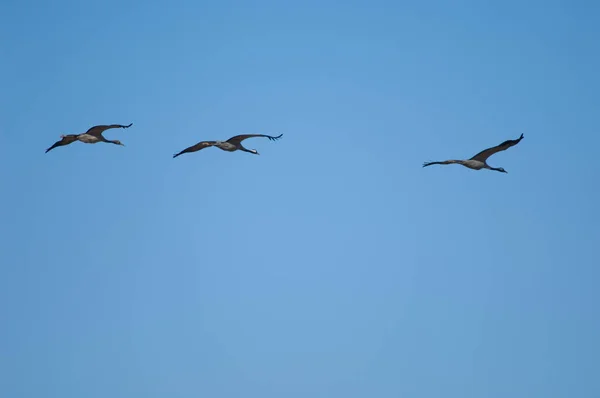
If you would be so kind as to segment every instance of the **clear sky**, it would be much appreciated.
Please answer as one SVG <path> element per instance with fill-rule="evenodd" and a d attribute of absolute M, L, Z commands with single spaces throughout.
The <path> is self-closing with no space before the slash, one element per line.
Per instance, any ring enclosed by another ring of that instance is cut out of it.
<path fill-rule="evenodd" d="M 7 1 L 0 6 L 0 322 L 0 396 L 9 398 L 254 397 L 258 398 L 355 397 L 467 398 L 598 397 L 600 393 L 599 207 L 600 3 L 589 1 L 422 1 L 142 1 Z M 262 154 L 226 153 L 214 147 L 173 159 L 171 155 L 202 140 L 225 139 L 241 133 L 285 134 L 278 142 L 255 138 L 244 143 Z M 507 169 L 507 174 L 452 165 L 421 168 L 423 161 L 465 158 L 523 133 L 522 143 L 489 159 L 490 165 Z M 133 123 L 131 129 L 106 131 L 107 139 L 119 139 L 127 146 L 74 144 L 43 153 L 61 134 L 82 133 L 94 124 Z"/>

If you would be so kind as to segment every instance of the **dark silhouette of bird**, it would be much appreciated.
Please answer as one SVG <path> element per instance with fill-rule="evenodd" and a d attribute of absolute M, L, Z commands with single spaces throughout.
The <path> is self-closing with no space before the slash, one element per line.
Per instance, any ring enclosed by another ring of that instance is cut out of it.
<path fill-rule="evenodd" d="M 248 134 L 235 136 L 225 141 L 202 141 L 195 145 L 189 147 L 176 154 L 173 155 L 173 158 L 177 157 L 185 153 L 198 151 L 208 147 L 215 146 L 224 151 L 233 152 L 239 150 L 259 155 L 258 151 L 254 149 L 247 149 L 240 143 L 246 139 L 256 137 L 265 137 L 273 141 L 281 138 L 283 134 L 274 137 L 272 136 L 260 134 Z"/>
<path fill-rule="evenodd" d="M 442 165 L 453 164 L 460 164 L 471 169 L 476 170 L 487 169 L 505 173 L 508 172 L 501 167 L 497 168 L 492 167 L 487 164 L 487 159 L 492 155 L 498 152 L 503 151 L 519 143 L 524 138 L 523 133 L 517 140 L 507 140 L 497 146 L 483 150 L 468 160 L 449 160 L 438 162 L 427 162 L 423 164 L 423 167 L 438 164 Z"/>
<path fill-rule="evenodd" d="M 84 143 L 93 144 L 100 142 L 110 143 L 118 145 L 125 146 L 118 140 L 108 140 L 102 135 L 105 130 L 116 128 L 128 128 L 132 126 L 132 122 L 128 125 L 113 124 L 111 125 L 101 125 L 93 126 L 84 133 L 78 134 L 61 135 L 61 140 L 55 143 L 45 151 L 46 153 L 57 147 L 68 145 L 76 141 L 79 141 Z"/>

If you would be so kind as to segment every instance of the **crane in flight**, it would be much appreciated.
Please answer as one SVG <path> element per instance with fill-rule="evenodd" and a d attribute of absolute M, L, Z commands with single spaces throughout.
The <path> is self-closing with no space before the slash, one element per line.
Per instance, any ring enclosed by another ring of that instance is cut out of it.
<path fill-rule="evenodd" d="M 201 150 L 208 147 L 215 146 L 224 151 L 233 152 L 239 150 L 259 155 L 258 151 L 254 149 L 247 149 L 242 145 L 242 141 L 249 138 L 258 137 L 264 137 L 274 141 L 282 137 L 283 133 L 278 136 L 272 136 L 261 134 L 248 134 L 244 135 L 235 136 L 225 141 L 202 141 L 195 145 L 189 147 L 176 154 L 173 155 L 173 158 L 177 157 L 185 153 L 194 152 Z"/>
<path fill-rule="evenodd" d="M 487 164 L 487 159 L 494 154 L 498 152 L 503 151 L 519 143 L 524 138 L 522 133 L 518 139 L 505 141 L 497 146 L 486 149 L 480 152 L 468 160 L 452 160 L 429 162 L 424 163 L 423 167 L 437 164 L 441 165 L 454 164 L 459 164 L 471 169 L 476 170 L 487 169 L 505 173 L 508 172 L 501 167 L 497 168 L 492 167 Z"/>
<path fill-rule="evenodd" d="M 113 124 L 111 125 L 99 125 L 89 128 L 85 133 L 75 134 L 61 135 L 61 140 L 55 143 L 45 151 L 46 153 L 57 147 L 68 145 L 76 141 L 78 141 L 89 144 L 94 144 L 100 142 L 110 143 L 118 145 L 125 146 L 118 140 L 108 140 L 102 135 L 105 130 L 116 128 L 128 128 L 132 126 L 132 122 L 128 125 Z"/>

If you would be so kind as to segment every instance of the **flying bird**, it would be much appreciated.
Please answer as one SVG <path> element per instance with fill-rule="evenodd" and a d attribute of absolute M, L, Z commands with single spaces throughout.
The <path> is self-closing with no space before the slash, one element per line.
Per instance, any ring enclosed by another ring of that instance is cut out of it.
<path fill-rule="evenodd" d="M 239 150 L 259 155 L 258 151 L 254 149 L 247 149 L 240 143 L 246 139 L 256 137 L 265 137 L 271 140 L 277 140 L 282 137 L 283 133 L 276 137 L 260 134 L 248 134 L 235 136 L 225 141 L 202 141 L 195 145 L 189 147 L 176 154 L 173 155 L 173 158 L 189 152 L 195 152 L 211 146 L 215 146 L 224 151 L 233 152 Z"/>
<path fill-rule="evenodd" d="M 124 146 L 119 140 L 108 140 L 102 135 L 105 130 L 116 128 L 128 128 L 132 126 L 132 122 L 128 125 L 113 124 L 111 125 L 101 125 L 93 126 L 84 133 L 78 134 L 61 135 L 61 140 L 55 143 L 45 151 L 46 153 L 57 147 L 68 145 L 76 141 L 79 141 L 84 143 L 93 144 L 100 142 L 104 142 Z"/>
<path fill-rule="evenodd" d="M 507 140 L 497 146 L 490 148 L 484 150 L 467 160 L 449 160 L 438 162 L 427 162 L 423 164 L 423 167 L 438 164 L 442 165 L 453 164 L 460 164 L 471 169 L 476 170 L 487 169 L 506 173 L 508 172 L 501 167 L 497 168 L 492 167 L 487 164 L 487 159 L 494 154 L 498 152 L 503 151 L 519 143 L 524 138 L 523 133 L 517 140 Z"/>

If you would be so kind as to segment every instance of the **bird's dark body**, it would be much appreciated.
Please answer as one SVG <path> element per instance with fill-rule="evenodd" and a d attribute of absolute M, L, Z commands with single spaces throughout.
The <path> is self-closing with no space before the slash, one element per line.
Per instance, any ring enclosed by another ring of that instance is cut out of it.
<path fill-rule="evenodd" d="M 215 144 L 215 146 L 224 151 L 233 152 L 239 149 L 234 145 L 226 141 L 217 141 Z"/>

